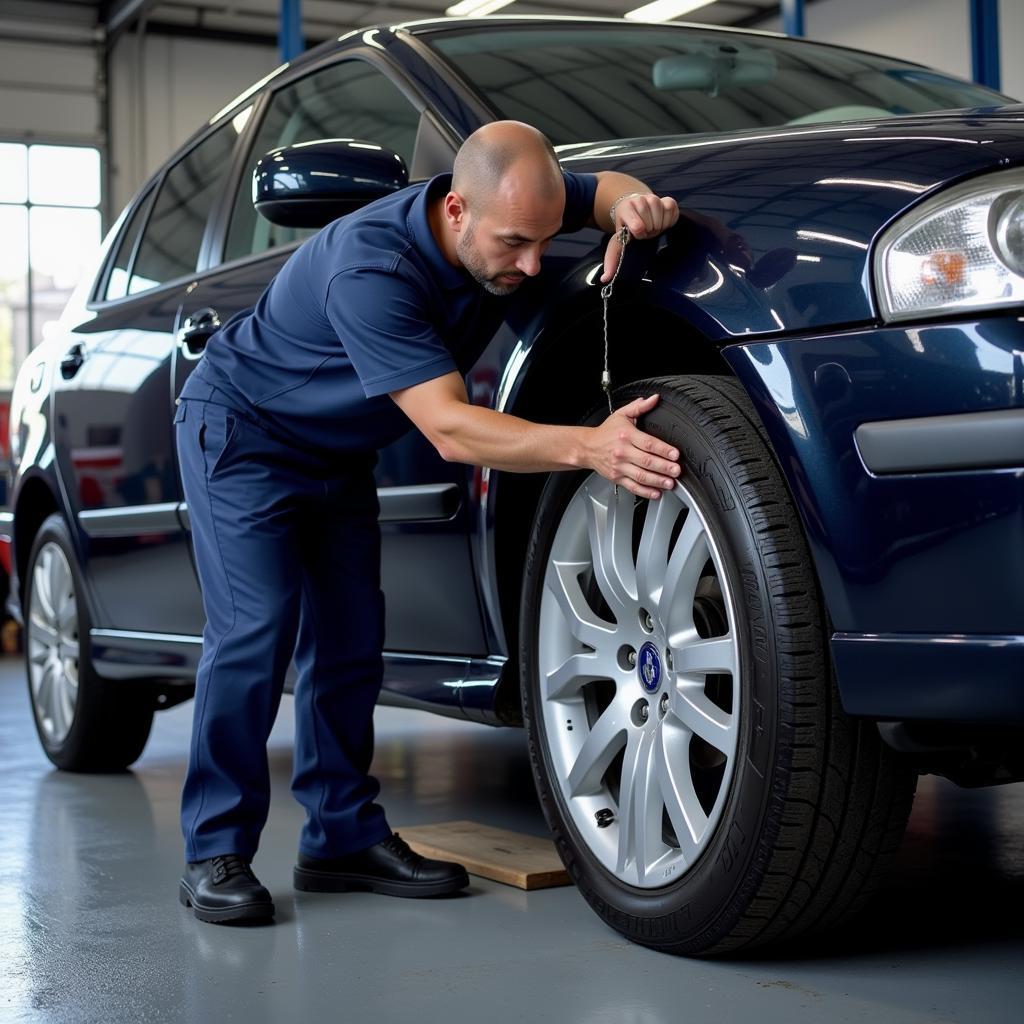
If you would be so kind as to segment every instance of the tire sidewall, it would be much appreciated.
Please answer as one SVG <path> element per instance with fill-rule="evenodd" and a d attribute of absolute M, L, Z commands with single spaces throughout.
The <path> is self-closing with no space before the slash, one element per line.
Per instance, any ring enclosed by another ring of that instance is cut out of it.
<path fill-rule="evenodd" d="M 732 591 L 740 664 L 740 733 L 730 789 L 715 831 L 696 863 L 678 881 L 658 889 L 641 889 L 617 880 L 590 853 L 565 807 L 548 754 L 535 653 L 540 598 L 550 547 L 569 501 L 589 473 L 553 474 L 542 495 L 528 552 L 521 613 L 523 643 L 521 649 L 524 712 L 535 779 L 544 812 L 565 865 L 586 899 L 609 924 L 636 941 L 656 943 L 661 938 L 702 950 L 718 935 L 726 934 L 745 909 L 760 882 L 775 834 L 766 822 L 771 793 L 784 766 L 775 713 L 779 700 L 779 676 L 774 649 L 770 594 L 754 530 L 736 486 L 719 453 L 710 446 L 698 426 L 699 410 L 684 398 L 676 401 L 662 391 L 663 401 L 639 424 L 642 429 L 679 448 L 685 483 L 700 504 L 719 550 Z M 617 406 L 651 392 L 641 385 L 633 385 L 616 394 Z M 607 413 L 595 413 L 587 422 L 598 423 Z"/>

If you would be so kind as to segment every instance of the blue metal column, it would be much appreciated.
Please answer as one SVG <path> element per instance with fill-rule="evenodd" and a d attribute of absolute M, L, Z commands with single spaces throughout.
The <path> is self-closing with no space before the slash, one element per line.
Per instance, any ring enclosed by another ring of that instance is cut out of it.
<path fill-rule="evenodd" d="M 1000 86 L 999 34 L 998 27 L 998 0 L 970 0 L 970 19 L 973 77 L 976 82 L 998 90 Z"/>
<path fill-rule="evenodd" d="M 301 53 L 304 49 L 301 27 L 301 0 L 280 0 L 280 11 L 279 50 L 282 63 L 289 62 Z"/>
<path fill-rule="evenodd" d="M 781 8 L 783 23 L 783 30 L 787 35 L 801 37 L 805 35 L 804 14 L 804 0 L 781 0 Z"/>

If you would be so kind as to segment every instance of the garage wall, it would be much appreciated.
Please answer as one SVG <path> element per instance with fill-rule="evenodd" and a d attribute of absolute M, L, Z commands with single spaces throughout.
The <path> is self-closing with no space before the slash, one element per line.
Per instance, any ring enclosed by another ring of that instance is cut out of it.
<path fill-rule="evenodd" d="M 818 0 L 805 6 L 805 34 L 810 39 L 868 50 L 928 65 L 968 79 L 972 78 L 969 12 L 968 0 L 857 0 Z M 1024 38 L 1024 4 L 1019 0 L 999 0 L 1001 91 L 1024 101 L 1024 66 L 1017 57 Z M 781 32 L 781 18 L 775 17 L 753 27 Z"/>
<path fill-rule="evenodd" d="M 279 62 L 276 48 L 158 36 L 144 36 L 141 52 L 134 32 L 119 39 L 111 56 L 111 210 L 114 217 L 154 171 L 161 165 L 180 145 L 233 98 L 275 68 Z"/>
<path fill-rule="evenodd" d="M 0 141 L 82 142 L 95 145 L 101 142 L 101 109 L 98 95 L 99 49 L 88 45 L 40 44 L 26 41 L 0 38 Z"/>

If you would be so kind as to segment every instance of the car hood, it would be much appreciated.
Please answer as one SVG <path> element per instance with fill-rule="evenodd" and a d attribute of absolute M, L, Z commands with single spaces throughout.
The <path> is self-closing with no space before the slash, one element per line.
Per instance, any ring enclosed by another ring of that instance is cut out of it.
<path fill-rule="evenodd" d="M 708 335 L 719 338 L 849 326 L 869 322 L 877 316 L 871 289 L 870 260 L 873 244 L 887 225 L 912 205 L 964 178 L 1024 163 L 1024 105 L 862 121 L 790 126 L 724 134 L 622 140 L 559 151 L 563 166 L 572 171 L 617 170 L 637 176 L 660 194 L 674 196 L 695 218 L 684 217 L 664 241 L 646 275 L 661 292 L 671 292 L 682 311 Z"/>

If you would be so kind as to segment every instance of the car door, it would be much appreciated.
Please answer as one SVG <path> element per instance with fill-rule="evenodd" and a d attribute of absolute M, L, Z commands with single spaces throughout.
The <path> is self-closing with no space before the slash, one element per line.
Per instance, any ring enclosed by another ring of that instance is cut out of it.
<path fill-rule="evenodd" d="M 187 293 L 174 361 L 174 384 L 178 391 L 201 356 L 204 343 L 216 326 L 253 303 L 296 245 L 312 232 L 274 225 L 257 214 L 251 200 L 251 172 L 257 160 L 272 149 L 321 139 L 348 138 L 385 146 L 398 153 L 419 177 L 450 168 L 423 162 L 425 150 L 437 161 L 443 152 L 436 124 L 375 62 L 356 56 L 338 61 L 277 88 L 265 105 L 217 251 L 223 262 L 197 280 Z M 470 511 L 465 497 L 469 475 L 464 467 L 448 464 L 414 431 L 381 452 L 377 473 L 382 532 L 382 572 L 387 608 L 387 647 L 393 651 L 466 655 L 486 652 L 469 542 Z"/>
<path fill-rule="evenodd" d="M 230 122 L 208 134 L 165 171 L 134 208 L 115 247 L 89 319 L 71 334 L 53 392 L 55 452 L 70 512 L 81 532 L 84 568 L 91 584 L 97 628 L 160 634 L 190 634 L 202 629 L 199 593 L 187 549 L 187 538 L 177 514 L 179 484 L 172 437 L 172 359 L 183 277 L 194 274 L 210 217 L 239 133 Z"/>

